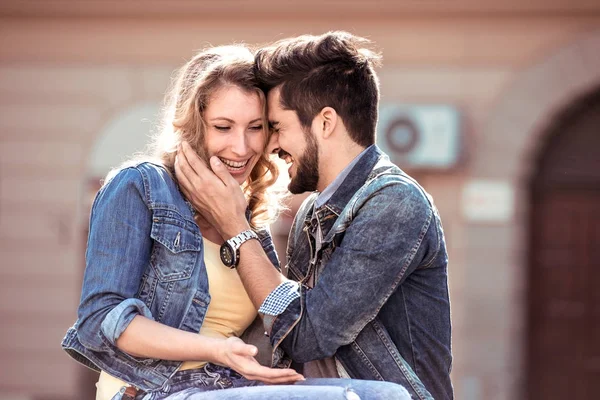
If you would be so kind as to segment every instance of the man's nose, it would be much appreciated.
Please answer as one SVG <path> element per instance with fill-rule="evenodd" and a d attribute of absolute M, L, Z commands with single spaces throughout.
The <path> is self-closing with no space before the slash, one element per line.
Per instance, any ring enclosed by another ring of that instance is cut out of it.
<path fill-rule="evenodd" d="M 272 133 L 270 137 L 265 150 L 266 154 L 277 154 L 280 150 L 278 140 L 278 134 L 276 133 Z"/>

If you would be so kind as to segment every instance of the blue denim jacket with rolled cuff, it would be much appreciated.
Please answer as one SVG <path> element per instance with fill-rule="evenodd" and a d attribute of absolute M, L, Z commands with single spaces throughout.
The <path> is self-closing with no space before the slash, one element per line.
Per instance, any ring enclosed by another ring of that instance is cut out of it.
<path fill-rule="evenodd" d="M 264 313 L 265 326 L 276 353 L 283 351 L 298 363 L 334 356 L 351 378 L 392 381 L 403 385 L 415 399 L 453 399 L 453 391 L 450 379 L 451 361 L 451 328 L 447 273 L 448 260 L 440 217 L 431 197 L 411 178 L 391 162 L 374 144 L 366 152 L 356 164 L 330 199 L 318 209 L 314 209 L 315 193 L 305 200 L 296 216 L 291 230 L 287 253 L 287 271 L 289 279 L 298 282 L 293 288 L 287 281 L 268 296 L 259 311 Z M 315 246 L 319 227 L 322 233 L 321 247 Z M 311 290 L 306 284 L 310 281 L 316 282 Z"/>
<path fill-rule="evenodd" d="M 86 259 L 86 266 L 77 321 L 68 331 L 61 345 L 74 359 L 95 370 L 102 370 L 147 392 L 160 390 L 177 370 L 182 362 L 135 357 L 117 348 L 115 343 L 136 315 L 141 315 L 169 326 L 192 332 L 200 331 L 210 300 L 207 271 L 204 260 L 202 235 L 195 221 L 193 208 L 182 196 L 176 183 L 162 166 L 146 162 L 119 171 L 97 194 L 92 207 Z M 279 269 L 279 264 L 271 236 L 267 230 L 258 230 L 257 235 L 271 262 Z"/>

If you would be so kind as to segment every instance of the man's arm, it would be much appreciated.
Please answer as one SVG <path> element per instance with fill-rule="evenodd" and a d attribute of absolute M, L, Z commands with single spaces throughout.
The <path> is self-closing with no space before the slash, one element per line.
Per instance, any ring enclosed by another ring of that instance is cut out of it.
<path fill-rule="evenodd" d="M 432 229 L 433 211 L 425 197 L 413 186 L 407 186 L 402 183 L 391 182 L 375 192 L 353 213 L 352 223 L 341 233 L 343 237 L 322 269 L 314 288 L 299 287 L 300 298 L 290 303 L 284 312 L 274 319 L 270 335 L 281 342 L 281 347 L 298 363 L 331 356 L 341 347 L 354 341 L 367 324 L 373 320 L 389 299 L 415 270 L 436 255 L 438 248 L 430 245 L 435 242 L 436 231 Z M 292 330 L 289 322 L 297 317 Z"/>
<path fill-rule="evenodd" d="M 310 289 L 290 281 L 281 293 L 272 292 L 286 280 L 270 267 L 260 245 L 252 240 L 243 245 L 238 269 L 242 280 L 255 306 L 260 307 L 269 294 L 274 293 L 267 302 L 275 311 L 270 313 L 266 323 L 272 344 L 279 345 L 298 363 L 332 356 L 338 348 L 352 342 L 367 323 L 374 319 L 381 308 L 398 287 L 427 257 L 431 257 L 438 250 L 429 248 L 430 241 L 424 241 L 426 235 L 435 233 L 429 229 L 433 216 L 433 209 L 424 194 L 415 186 L 404 181 L 392 181 L 371 195 L 365 203 L 360 205 L 342 240 L 323 269 L 314 288 Z M 238 188 L 232 190 L 237 184 L 223 166 L 215 163 L 212 159 L 211 166 L 220 179 L 211 173 L 206 166 L 189 166 L 186 173 L 187 196 L 216 223 L 223 223 L 218 228 L 225 237 L 230 237 L 247 228 L 247 222 L 242 227 L 240 210 L 234 222 L 226 208 L 235 206 L 233 198 L 244 198 Z M 202 185 L 202 193 L 192 194 L 193 185 Z M 178 177 L 187 169 L 179 166 Z M 192 174 L 204 174 L 196 181 Z"/>
<path fill-rule="evenodd" d="M 188 144 L 184 142 L 177 156 L 175 167 L 176 175 L 182 191 L 198 210 L 219 232 L 223 238 L 228 239 L 250 228 L 245 216 L 247 204 L 238 182 L 232 177 L 217 157 L 212 157 L 210 161 L 215 174 L 199 159 Z M 241 255 L 238 267 L 238 272 L 249 296 L 256 308 L 260 308 L 266 297 L 286 279 L 275 269 L 257 240 L 250 240 L 242 244 L 240 251 Z M 203 190 L 194 190 L 201 187 Z"/>

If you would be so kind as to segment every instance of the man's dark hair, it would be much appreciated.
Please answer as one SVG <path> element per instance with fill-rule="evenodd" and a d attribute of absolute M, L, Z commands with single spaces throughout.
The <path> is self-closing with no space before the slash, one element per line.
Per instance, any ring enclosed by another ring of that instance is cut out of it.
<path fill-rule="evenodd" d="M 355 36 L 347 32 L 337 31 L 317 36 L 307 35 L 281 40 L 268 47 L 259 50 L 256 54 L 256 73 L 263 90 L 267 91 L 280 86 L 280 101 L 282 108 L 292 110 L 296 112 L 303 127 L 309 129 L 314 118 L 324 107 L 332 107 L 341 118 L 350 136 L 357 144 L 366 147 L 375 142 L 375 133 L 378 115 L 379 83 L 373 68 L 381 57 L 365 47 L 371 43 L 367 39 Z"/>

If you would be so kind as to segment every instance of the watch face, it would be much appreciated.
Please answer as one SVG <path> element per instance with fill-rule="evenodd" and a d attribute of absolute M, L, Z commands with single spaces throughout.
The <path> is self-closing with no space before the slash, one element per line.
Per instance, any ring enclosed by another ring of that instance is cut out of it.
<path fill-rule="evenodd" d="M 220 256 L 222 261 L 224 265 L 230 267 L 234 265 L 234 255 L 233 251 L 230 246 L 226 241 L 221 247 L 220 250 Z"/>

